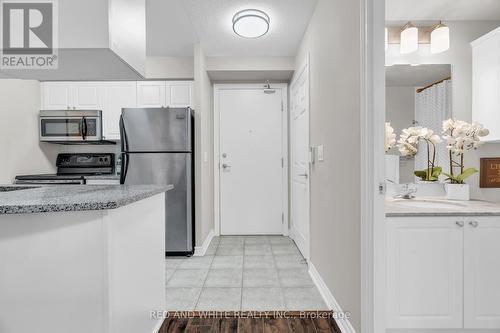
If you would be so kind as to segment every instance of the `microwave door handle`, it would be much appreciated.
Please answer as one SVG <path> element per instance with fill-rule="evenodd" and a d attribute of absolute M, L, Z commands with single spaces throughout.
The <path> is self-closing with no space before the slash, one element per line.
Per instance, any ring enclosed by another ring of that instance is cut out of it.
<path fill-rule="evenodd" d="M 86 117 L 82 117 L 82 139 L 85 140 L 87 135 L 87 122 Z"/>

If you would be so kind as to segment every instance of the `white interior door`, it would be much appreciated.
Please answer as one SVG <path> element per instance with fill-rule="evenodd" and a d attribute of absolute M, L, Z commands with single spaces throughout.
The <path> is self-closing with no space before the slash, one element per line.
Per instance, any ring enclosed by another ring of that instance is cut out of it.
<path fill-rule="evenodd" d="M 310 210 L 310 184 L 309 180 L 310 168 L 310 163 L 309 122 L 309 83 L 308 64 L 306 63 L 294 79 L 291 88 L 291 118 L 290 122 L 291 130 L 291 235 L 304 257 L 309 260 L 309 242 L 310 232 L 309 228 Z"/>
<path fill-rule="evenodd" d="M 270 90 L 243 88 L 241 89 L 221 89 L 219 93 L 219 164 L 220 231 L 222 235 L 269 234 L 282 234 L 283 204 L 283 146 L 282 93 L 281 89 Z"/>

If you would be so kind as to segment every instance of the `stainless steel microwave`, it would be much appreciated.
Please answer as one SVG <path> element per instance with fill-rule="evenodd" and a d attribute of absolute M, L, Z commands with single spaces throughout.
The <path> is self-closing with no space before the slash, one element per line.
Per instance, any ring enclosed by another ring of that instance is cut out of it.
<path fill-rule="evenodd" d="M 98 110 L 41 110 L 39 117 L 39 133 L 40 141 L 45 142 L 66 142 L 70 143 L 87 142 L 99 142 L 103 140 L 102 127 L 102 111 Z"/>

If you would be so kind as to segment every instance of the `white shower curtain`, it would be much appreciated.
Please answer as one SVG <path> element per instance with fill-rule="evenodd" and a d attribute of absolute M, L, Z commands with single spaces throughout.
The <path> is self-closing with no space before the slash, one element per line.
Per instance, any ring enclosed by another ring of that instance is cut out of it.
<path fill-rule="evenodd" d="M 416 92 L 415 105 L 415 119 L 419 126 L 430 128 L 437 134 L 441 136 L 442 132 L 442 122 L 447 119 L 451 118 L 452 111 L 451 102 L 451 98 L 452 84 L 450 79 L 423 90 L 421 93 Z M 427 167 L 427 148 L 425 142 L 420 142 L 418 152 L 415 158 L 415 170 L 425 170 Z M 435 165 L 442 166 L 445 173 L 448 157 L 445 141 L 437 145 L 436 154 L 436 161 Z"/>

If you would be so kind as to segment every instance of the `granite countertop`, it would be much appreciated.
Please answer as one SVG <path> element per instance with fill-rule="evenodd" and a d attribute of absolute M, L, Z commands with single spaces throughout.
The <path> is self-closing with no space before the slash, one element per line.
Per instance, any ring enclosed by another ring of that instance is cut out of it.
<path fill-rule="evenodd" d="M 62 185 L 40 186 L 5 185 L 7 186 L 0 186 L 0 214 L 19 214 L 53 212 L 74 211 L 100 210 L 113 209 L 130 204 L 169 190 L 173 189 L 173 185 Z"/>
<path fill-rule="evenodd" d="M 439 197 L 418 197 L 414 199 L 396 199 L 386 198 L 385 203 L 385 207 L 386 217 L 400 217 L 423 216 L 500 216 L 500 204 L 489 202 L 476 200 L 464 201 L 459 201 L 449 200 Z"/>

